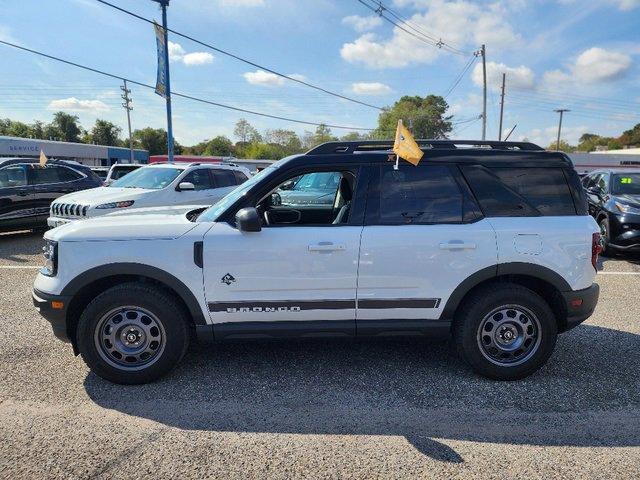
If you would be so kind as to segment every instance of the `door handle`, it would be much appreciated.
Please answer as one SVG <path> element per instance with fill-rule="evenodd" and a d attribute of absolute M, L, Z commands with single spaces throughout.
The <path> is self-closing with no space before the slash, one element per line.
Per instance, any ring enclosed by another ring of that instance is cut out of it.
<path fill-rule="evenodd" d="M 443 250 L 457 250 L 472 249 L 476 249 L 476 244 L 471 242 L 455 241 L 450 241 L 446 243 L 440 243 L 439 248 Z"/>
<path fill-rule="evenodd" d="M 19 192 L 18 190 L 17 195 L 23 197 L 28 195 L 28 191 L 24 190 L 20 191 Z"/>
<path fill-rule="evenodd" d="M 342 251 L 346 250 L 346 245 L 342 244 L 335 244 L 331 242 L 320 242 L 316 244 L 312 244 L 308 246 L 308 252 L 325 252 Z"/>

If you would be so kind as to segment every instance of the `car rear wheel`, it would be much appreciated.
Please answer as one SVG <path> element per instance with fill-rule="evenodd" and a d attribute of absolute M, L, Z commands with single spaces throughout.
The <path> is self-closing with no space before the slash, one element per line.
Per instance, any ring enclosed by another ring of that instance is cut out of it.
<path fill-rule="evenodd" d="M 128 384 L 138 384 L 151 382 L 167 374 L 183 358 L 188 345 L 189 337 L 187 316 L 174 296 L 166 290 L 138 283 L 127 283 L 110 288 L 95 298 L 86 308 L 80 318 L 77 331 L 77 343 L 82 357 L 92 371 L 101 377 L 115 383 Z"/>
<path fill-rule="evenodd" d="M 482 288 L 474 292 L 466 299 L 456 315 L 454 323 L 454 336 L 458 351 L 476 372 L 493 379 L 504 380 L 513 380 L 525 377 L 539 369 L 548 359 L 554 348 L 557 335 L 557 324 L 554 315 L 546 302 L 536 293 L 524 287 L 515 284 L 501 283 Z"/>

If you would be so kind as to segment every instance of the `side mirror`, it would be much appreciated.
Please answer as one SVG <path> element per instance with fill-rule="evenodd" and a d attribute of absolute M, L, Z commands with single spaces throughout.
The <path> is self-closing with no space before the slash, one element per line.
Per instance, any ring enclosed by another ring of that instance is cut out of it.
<path fill-rule="evenodd" d="M 243 232 L 257 232 L 261 231 L 262 222 L 261 221 L 260 216 L 256 208 L 251 207 L 247 207 L 239 210 L 236 214 L 235 218 L 238 229 Z"/>
<path fill-rule="evenodd" d="M 178 184 L 177 191 L 191 191 L 195 190 L 195 187 L 193 183 L 189 182 L 182 182 Z"/>

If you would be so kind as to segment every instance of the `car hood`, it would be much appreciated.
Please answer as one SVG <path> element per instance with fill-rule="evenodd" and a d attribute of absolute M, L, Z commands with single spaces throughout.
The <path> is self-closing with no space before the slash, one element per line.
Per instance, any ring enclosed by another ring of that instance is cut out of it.
<path fill-rule="evenodd" d="M 636 208 L 640 208 L 640 195 L 614 195 L 613 198 L 622 202 L 626 204 L 628 204 Z"/>
<path fill-rule="evenodd" d="M 68 194 L 55 199 L 55 203 L 62 203 L 79 204 L 92 206 L 119 201 L 134 200 L 153 190 L 134 188 L 100 187 L 84 190 Z"/>
<path fill-rule="evenodd" d="M 190 211 L 197 210 L 202 210 L 210 207 L 210 205 L 171 205 L 169 206 L 160 206 L 150 207 L 132 208 L 120 209 L 106 215 L 106 217 L 119 217 L 136 215 L 183 215 Z"/>
<path fill-rule="evenodd" d="M 130 240 L 175 239 L 185 234 L 194 228 L 197 224 L 189 221 L 185 215 L 147 214 L 140 215 L 104 216 L 68 223 L 48 231 L 43 235 L 47 239 L 58 241 L 99 241 Z"/>

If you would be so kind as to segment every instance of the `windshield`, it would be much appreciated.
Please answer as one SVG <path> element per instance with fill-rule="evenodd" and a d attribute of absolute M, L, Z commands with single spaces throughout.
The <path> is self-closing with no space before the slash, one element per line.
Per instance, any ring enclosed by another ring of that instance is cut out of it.
<path fill-rule="evenodd" d="M 227 208 L 238 200 L 250 189 L 263 178 L 270 173 L 274 171 L 277 167 L 272 165 L 261 171 L 240 185 L 216 203 L 206 210 L 198 217 L 198 221 L 209 222 L 217 221 L 217 219 Z"/>
<path fill-rule="evenodd" d="M 112 183 L 110 187 L 130 188 L 153 189 L 160 189 L 164 188 L 172 182 L 183 170 L 178 169 L 161 167 L 142 167 L 126 175 Z"/>
<path fill-rule="evenodd" d="M 636 173 L 632 174 L 623 174 L 613 175 L 612 180 L 612 193 L 619 195 L 640 195 L 640 173 Z"/>

